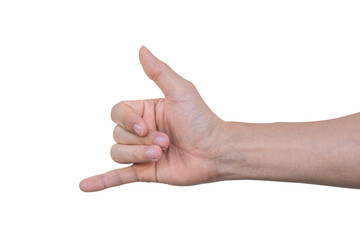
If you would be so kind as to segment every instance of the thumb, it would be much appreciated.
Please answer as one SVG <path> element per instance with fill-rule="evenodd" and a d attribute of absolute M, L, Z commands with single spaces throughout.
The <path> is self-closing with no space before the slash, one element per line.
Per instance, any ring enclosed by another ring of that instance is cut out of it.
<path fill-rule="evenodd" d="M 139 58 L 145 73 L 148 77 L 154 81 L 164 94 L 166 96 L 175 95 L 173 94 L 178 93 L 182 90 L 190 83 L 184 79 L 175 72 L 166 64 L 157 58 L 144 46 L 142 46 L 139 51 Z"/>

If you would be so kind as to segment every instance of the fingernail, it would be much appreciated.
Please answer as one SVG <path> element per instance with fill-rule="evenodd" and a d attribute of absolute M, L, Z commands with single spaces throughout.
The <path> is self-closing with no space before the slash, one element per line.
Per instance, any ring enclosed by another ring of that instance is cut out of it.
<path fill-rule="evenodd" d="M 157 155 L 157 151 L 153 148 L 148 148 L 145 152 L 146 156 L 151 159 L 156 161 L 158 157 Z"/>
<path fill-rule="evenodd" d="M 142 136 L 143 134 L 143 128 L 138 124 L 134 124 L 133 128 L 134 130 L 137 134 L 137 135 Z"/>
<path fill-rule="evenodd" d="M 154 140 L 154 144 L 155 144 L 161 147 L 166 147 L 166 138 L 162 136 L 157 136 Z"/>

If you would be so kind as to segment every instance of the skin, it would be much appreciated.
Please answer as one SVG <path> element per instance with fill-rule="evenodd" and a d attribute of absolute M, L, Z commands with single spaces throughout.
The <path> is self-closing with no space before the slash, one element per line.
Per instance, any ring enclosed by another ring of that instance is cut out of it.
<path fill-rule="evenodd" d="M 114 130 L 114 138 L 117 144 L 112 147 L 111 154 L 113 161 L 124 164 L 134 163 L 131 166 L 114 170 L 85 179 L 80 184 L 80 190 L 87 192 L 97 191 L 131 182 L 156 182 L 183 186 L 225 180 L 233 180 L 248 179 L 299 182 L 345 187 L 360 188 L 360 113 L 340 118 L 318 122 L 257 124 L 245 123 L 225 122 L 215 115 L 204 102 L 193 84 L 180 76 L 164 63 L 158 59 L 146 48 L 142 47 L 139 52 L 140 61 L 147 76 L 155 82 L 165 95 L 162 99 L 127 101 L 116 104 L 112 110 L 112 119 L 117 125 Z"/>

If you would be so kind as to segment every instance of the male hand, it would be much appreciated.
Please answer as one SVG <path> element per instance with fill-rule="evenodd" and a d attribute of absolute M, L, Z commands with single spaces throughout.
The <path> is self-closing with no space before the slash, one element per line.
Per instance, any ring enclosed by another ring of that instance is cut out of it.
<path fill-rule="evenodd" d="M 205 104 L 193 84 L 178 75 L 164 63 L 153 56 L 146 48 L 142 47 L 139 54 L 141 63 L 145 72 L 159 87 L 166 97 L 162 99 L 120 102 L 112 109 L 112 118 L 117 125 L 114 131 L 114 138 L 117 144 L 112 147 L 111 155 L 116 162 L 125 164 L 134 163 L 131 166 L 115 170 L 83 180 L 80 184 L 81 190 L 89 192 L 138 181 L 149 182 L 158 182 L 176 185 L 190 185 L 221 180 L 244 179 L 284 181 L 309 183 L 347 187 L 360 188 L 360 113 L 330 120 L 310 122 L 254 124 L 235 122 L 224 122 L 213 113 Z"/>
<path fill-rule="evenodd" d="M 140 61 L 147 76 L 155 82 L 164 94 L 165 98 L 159 99 L 119 102 L 112 110 L 112 119 L 117 125 L 114 130 L 114 138 L 117 143 L 111 148 L 111 155 L 114 161 L 123 164 L 133 163 L 131 166 L 110 171 L 106 173 L 85 179 L 80 184 L 81 190 L 87 192 L 96 191 L 132 182 L 157 182 L 175 185 L 190 185 L 219 180 L 221 173 L 220 160 L 222 156 L 221 146 L 223 142 L 224 122 L 211 111 L 201 98 L 194 85 L 177 74 L 168 66 L 157 58 L 146 48 L 142 47 L 139 52 Z"/>

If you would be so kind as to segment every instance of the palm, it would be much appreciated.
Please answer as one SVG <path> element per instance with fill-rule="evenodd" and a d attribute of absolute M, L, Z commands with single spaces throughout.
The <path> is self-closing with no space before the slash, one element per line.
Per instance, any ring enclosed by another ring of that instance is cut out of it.
<path fill-rule="evenodd" d="M 211 174 L 212 162 L 208 160 L 210 156 L 210 151 L 213 146 L 212 142 L 216 137 L 219 119 L 215 116 L 202 100 L 198 94 L 186 96 L 181 99 L 177 99 L 173 101 L 170 99 L 160 99 L 153 101 L 155 104 L 145 104 L 153 109 L 143 111 L 153 113 L 155 115 L 143 116 L 148 125 L 159 131 L 166 133 L 169 137 L 170 141 L 169 147 L 164 153 L 159 161 L 155 163 L 136 164 L 137 171 L 150 171 L 152 174 L 143 174 L 147 176 L 153 175 L 154 179 L 149 180 L 154 181 L 177 185 L 186 185 L 209 181 L 212 177 Z M 190 85 L 188 91 L 196 91 L 194 87 Z"/>

